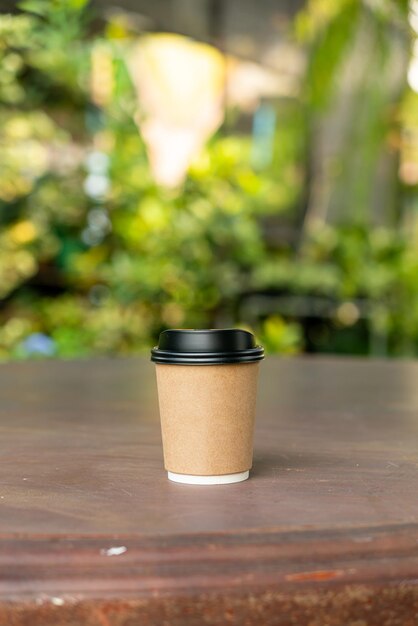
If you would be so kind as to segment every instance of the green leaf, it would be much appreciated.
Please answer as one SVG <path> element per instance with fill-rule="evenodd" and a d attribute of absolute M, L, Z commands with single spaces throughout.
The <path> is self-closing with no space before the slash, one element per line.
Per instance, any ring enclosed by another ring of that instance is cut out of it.
<path fill-rule="evenodd" d="M 314 108 L 321 109 L 325 108 L 333 94 L 336 82 L 337 74 L 345 57 L 345 53 L 352 41 L 356 33 L 361 12 L 361 7 L 358 0 L 350 0 L 324 28 L 317 39 L 312 50 L 307 82 L 308 86 L 308 98 L 310 103 Z"/>
<path fill-rule="evenodd" d="M 43 17 L 47 15 L 49 10 L 48 7 L 48 3 L 41 0 L 24 0 L 17 5 L 21 10 L 38 15 Z"/>
<path fill-rule="evenodd" d="M 89 0 L 68 0 L 67 4 L 72 8 L 76 10 L 80 11 L 86 7 L 89 2 Z"/>

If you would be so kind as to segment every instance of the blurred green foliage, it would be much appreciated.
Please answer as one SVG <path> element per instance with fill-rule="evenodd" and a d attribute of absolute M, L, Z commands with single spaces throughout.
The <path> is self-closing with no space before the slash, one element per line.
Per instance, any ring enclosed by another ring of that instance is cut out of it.
<path fill-rule="evenodd" d="M 349 224 L 304 226 L 297 245 L 270 242 L 266 229 L 270 219 L 291 222 L 309 192 L 309 177 L 306 171 L 313 124 L 332 102 L 337 69 L 347 53 L 364 8 L 362 2 L 346 0 L 342 3 L 312 2 L 296 21 L 296 37 L 311 49 L 306 74 L 306 88 L 300 100 L 277 102 L 277 121 L 271 162 L 260 171 L 252 166 L 252 137 L 239 133 L 214 135 L 192 165 L 183 185 L 173 191 L 161 188 L 153 181 L 143 141 L 135 121 L 138 104 L 125 62 L 125 54 L 131 34 L 110 23 L 99 33 L 89 30 L 89 8 L 84 0 L 27 0 L 21 4 L 23 14 L 0 17 L 0 358 L 59 355 L 64 357 L 135 352 L 148 349 L 163 327 L 208 327 L 250 324 L 270 352 L 295 353 L 303 349 L 306 339 L 297 310 L 287 315 L 271 309 L 243 318 L 243 299 L 250 294 L 277 294 L 325 299 L 330 304 L 329 329 L 354 326 L 364 317 L 376 350 L 394 354 L 415 353 L 418 343 L 418 248 L 411 232 L 381 226 L 376 228 L 356 217 Z M 99 47 L 109 61 L 109 95 L 99 107 L 91 94 L 92 52 Z M 388 13 L 371 16 L 383 30 L 394 16 L 400 20 L 406 8 L 387 1 Z M 389 125 L 378 126 L 376 146 L 385 140 Z M 362 338 L 361 353 L 371 351 Z"/>

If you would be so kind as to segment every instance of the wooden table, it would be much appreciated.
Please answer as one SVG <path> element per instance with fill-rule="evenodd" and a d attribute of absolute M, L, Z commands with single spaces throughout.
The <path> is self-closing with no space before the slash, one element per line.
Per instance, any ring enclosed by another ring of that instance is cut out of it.
<path fill-rule="evenodd" d="M 416 626 L 418 622 L 418 363 L 303 358 L 293 360 L 269 358 L 262 365 L 254 468 L 249 481 L 234 485 L 202 487 L 169 483 L 163 470 L 153 365 L 145 359 L 9 364 L 0 366 L 0 626 L 202 626 L 206 625 L 273 626 Z"/>

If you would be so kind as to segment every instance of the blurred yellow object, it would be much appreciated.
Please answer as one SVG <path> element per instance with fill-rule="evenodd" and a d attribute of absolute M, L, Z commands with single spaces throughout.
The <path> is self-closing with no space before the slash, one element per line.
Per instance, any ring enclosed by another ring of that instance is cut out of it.
<path fill-rule="evenodd" d="M 113 70 L 113 60 L 111 51 L 107 45 L 100 43 L 92 49 L 91 64 L 90 91 L 93 102 L 99 106 L 105 106 L 109 101 L 112 94 L 114 85 Z"/>
<path fill-rule="evenodd" d="M 17 317 L 12 317 L 4 323 L 0 331 L 0 343 L 8 347 L 13 346 L 13 344 L 21 340 L 30 330 L 31 325 L 29 320 L 24 319 Z"/>
<path fill-rule="evenodd" d="M 33 135 L 33 127 L 30 119 L 28 119 L 23 116 L 14 116 L 4 124 L 3 129 L 4 134 L 8 137 L 15 140 L 19 140 L 26 139 L 32 135 Z"/>
<path fill-rule="evenodd" d="M 23 244 L 28 243 L 32 241 L 36 238 L 37 234 L 37 230 L 35 225 L 28 220 L 27 220 L 16 223 L 9 231 L 10 236 L 13 241 L 18 244 Z"/>
<path fill-rule="evenodd" d="M 303 342 L 301 329 L 297 323 L 287 322 L 277 314 L 269 317 L 263 322 L 261 330 L 259 334 L 261 342 L 266 349 L 267 353 L 274 353 L 279 352 L 291 355 L 302 351 L 303 347 Z"/>
<path fill-rule="evenodd" d="M 189 164 L 211 135 L 221 124 L 224 118 L 224 93 L 225 61 L 221 53 L 209 45 L 194 42 L 177 35 L 163 34 L 146 36 L 140 40 L 132 51 L 129 61 L 130 72 L 137 92 L 140 108 L 137 120 L 147 147 L 151 166 L 156 181 L 160 184 L 169 187 L 174 187 L 182 182 Z"/>
<path fill-rule="evenodd" d="M 347 301 L 340 304 L 336 312 L 336 316 L 338 321 L 344 326 L 352 326 L 358 321 L 360 316 L 360 312 L 357 305 L 353 302 Z"/>

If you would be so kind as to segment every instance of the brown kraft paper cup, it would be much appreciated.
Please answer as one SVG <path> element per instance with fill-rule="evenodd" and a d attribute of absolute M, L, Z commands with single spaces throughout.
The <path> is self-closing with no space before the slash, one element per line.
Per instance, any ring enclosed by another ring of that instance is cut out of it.
<path fill-rule="evenodd" d="M 173 365 L 157 364 L 156 368 L 165 468 L 170 472 L 201 476 L 232 474 L 248 470 L 252 467 L 254 423 L 259 362 L 213 365 Z"/>
<path fill-rule="evenodd" d="M 151 352 L 156 368 L 165 466 L 170 480 L 195 484 L 222 484 L 238 482 L 247 479 L 252 465 L 254 425 L 259 363 L 264 357 L 263 346 L 256 345 L 254 335 L 241 329 L 207 330 L 171 329 L 161 333 L 158 345 Z"/>

